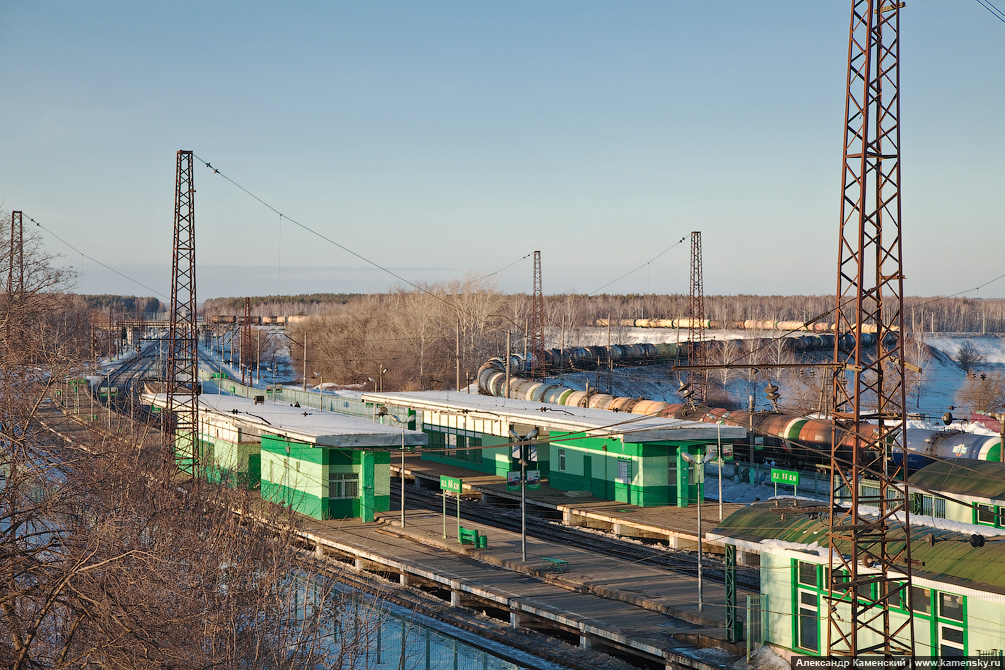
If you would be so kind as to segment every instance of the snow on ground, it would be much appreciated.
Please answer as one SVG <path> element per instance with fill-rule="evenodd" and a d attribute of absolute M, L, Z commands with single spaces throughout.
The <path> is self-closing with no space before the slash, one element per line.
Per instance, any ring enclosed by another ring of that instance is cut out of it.
<path fill-rule="evenodd" d="M 740 660 L 732 666 L 733 670 L 789 670 L 790 663 L 776 654 L 770 647 L 764 646 L 753 653 L 749 665 L 744 658 Z"/>

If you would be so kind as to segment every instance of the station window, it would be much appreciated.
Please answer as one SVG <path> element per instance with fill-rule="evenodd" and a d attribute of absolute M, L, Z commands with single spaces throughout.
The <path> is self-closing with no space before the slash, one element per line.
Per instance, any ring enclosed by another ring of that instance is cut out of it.
<path fill-rule="evenodd" d="M 940 593 L 940 599 L 939 614 L 940 618 L 963 622 L 964 619 L 963 612 L 963 597 L 959 595 Z"/>
<path fill-rule="evenodd" d="M 819 630 L 818 607 L 818 597 L 816 593 L 807 591 L 799 591 L 798 641 L 799 647 L 815 652 L 819 650 Z"/>
<path fill-rule="evenodd" d="M 359 473 L 345 473 L 329 472 L 329 499 L 350 499 L 359 497 Z"/>
<path fill-rule="evenodd" d="M 939 645 L 940 655 L 944 657 L 949 656 L 964 656 L 965 648 L 965 637 L 963 629 L 953 626 L 940 624 L 939 629 Z"/>
<path fill-rule="evenodd" d="M 965 624 L 965 603 L 964 596 L 946 593 L 938 593 L 938 619 L 937 626 L 939 651 L 941 656 L 964 656 L 966 651 Z"/>
<path fill-rule="evenodd" d="M 911 590 L 912 609 L 915 613 L 927 615 L 931 613 L 932 604 L 931 603 L 931 590 L 919 587 L 912 587 Z"/>
<path fill-rule="evenodd" d="M 976 521 L 978 524 L 991 525 L 997 525 L 996 523 L 997 515 L 995 506 L 980 504 L 976 506 Z"/>
<path fill-rule="evenodd" d="M 558 449 L 559 463 L 559 471 L 566 471 L 566 449 Z"/>
<path fill-rule="evenodd" d="M 798 580 L 801 585 L 816 587 L 818 586 L 817 573 L 817 567 L 815 564 L 806 562 L 798 562 Z"/>
<path fill-rule="evenodd" d="M 632 476 L 631 461 L 627 460 L 618 460 L 618 473 L 617 478 L 620 483 L 625 484 L 630 484 Z"/>

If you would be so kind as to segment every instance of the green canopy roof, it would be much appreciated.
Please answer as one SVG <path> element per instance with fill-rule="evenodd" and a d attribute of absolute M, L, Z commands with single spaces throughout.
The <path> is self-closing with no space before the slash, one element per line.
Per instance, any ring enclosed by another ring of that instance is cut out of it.
<path fill-rule="evenodd" d="M 911 557 L 915 561 L 921 561 L 923 565 L 916 563 L 912 574 L 937 581 L 1005 594 L 1005 538 L 988 537 L 983 547 L 977 548 L 970 545 L 970 534 L 922 526 L 912 525 Z M 776 511 L 774 501 L 754 503 L 735 512 L 721 522 L 713 533 L 724 538 L 758 544 L 766 540 L 776 540 L 806 546 L 804 550 L 813 555 L 818 555 L 815 547 L 808 546 L 814 543 L 826 550 L 828 543 L 827 509 L 815 519 L 805 514 L 788 513 L 783 515 Z M 896 552 L 903 548 L 906 537 L 903 525 L 895 522 L 888 531 L 891 551 Z M 850 550 L 849 543 L 838 543 L 843 554 Z M 926 538 L 931 533 L 935 542 L 930 545 Z M 766 553 L 771 550 L 771 546 L 765 546 Z M 804 505 L 809 501 L 798 501 Z"/>
<path fill-rule="evenodd" d="M 930 491 L 946 492 L 996 500 L 1005 500 L 1005 463 L 960 458 L 934 462 L 922 468 L 909 477 L 911 485 L 920 487 Z"/>

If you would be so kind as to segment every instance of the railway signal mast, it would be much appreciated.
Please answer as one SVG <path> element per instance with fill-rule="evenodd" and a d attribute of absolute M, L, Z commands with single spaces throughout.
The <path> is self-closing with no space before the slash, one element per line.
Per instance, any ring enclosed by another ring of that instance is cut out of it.
<path fill-rule="evenodd" d="M 899 85 L 899 13 L 904 3 L 853 0 L 849 36 L 834 360 L 844 365 L 833 378 L 834 431 L 831 455 L 831 510 L 828 536 L 830 560 L 827 606 L 827 654 L 835 656 L 876 655 L 908 661 L 914 650 L 913 620 L 910 616 L 891 617 L 891 609 L 909 601 L 911 580 L 910 540 L 891 529 L 899 524 L 910 539 L 908 492 L 902 465 L 895 466 L 891 452 L 895 438 L 906 423 L 906 406 L 902 330 L 903 284 L 901 245 Z M 859 495 L 858 484 L 865 473 L 881 482 L 877 497 Z M 865 354 L 862 334 L 874 331 L 877 351 L 870 357 Z M 836 507 L 835 491 L 846 491 L 851 500 L 851 508 Z M 853 334 L 855 346 L 843 352 L 838 344 L 842 334 Z M 877 516 L 861 517 L 859 504 L 879 509 Z M 838 448 L 840 444 L 853 445 L 850 458 Z"/>
<path fill-rule="evenodd" d="M 173 448 L 176 454 L 191 454 L 191 472 L 198 479 L 199 459 L 197 438 L 199 381 L 197 373 L 198 367 L 196 293 L 193 152 L 181 150 L 177 152 L 173 261 L 166 383 L 167 400 L 166 407 L 165 444 L 169 448 Z"/>

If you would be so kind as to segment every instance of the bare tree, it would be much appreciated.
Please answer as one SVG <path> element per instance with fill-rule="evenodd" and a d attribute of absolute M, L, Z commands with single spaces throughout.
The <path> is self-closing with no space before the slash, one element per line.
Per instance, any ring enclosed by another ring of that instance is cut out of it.
<path fill-rule="evenodd" d="M 988 372 L 974 373 L 968 376 L 962 388 L 956 393 L 956 405 L 978 412 L 999 412 L 1005 405 L 1005 373 L 999 370 L 995 370 Z"/>
<path fill-rule="evenodd" d="M 351 597 L 294 546 L 295 525 L 283 510 L 258 503 L 253 516 L 235 514 L 233 510 L 250 510 L 257 497 L 253 492 L 181 481 L 172 455 L 162 452 L 159 437 L 137 425 L 132 433 L 103 432 L 97 424 L 72 444 L 59 443 L 42 423 L 65 419 L 51 400 L 64 381 L 85 372 L 90 333 L 82 301 L 53 291 L 65 278 L 39 249 L 25 247 L 25 284 L 0 296 L 0 500 L 0 667 L 21 670 L 41 668 L 238 668 L 275 670 L 322 666 L 363 667 L 366 637 L 333 644 L 332 624 L 345 616 Z"/>
<path fill-rule="evenodd" d="M 983 365 L 986 361 L 986 357 L 977 350 L 976 346 L 968 340 L 963 342 L 956 356 L 956 361 L 962 370 L 968 374 Z"/>

